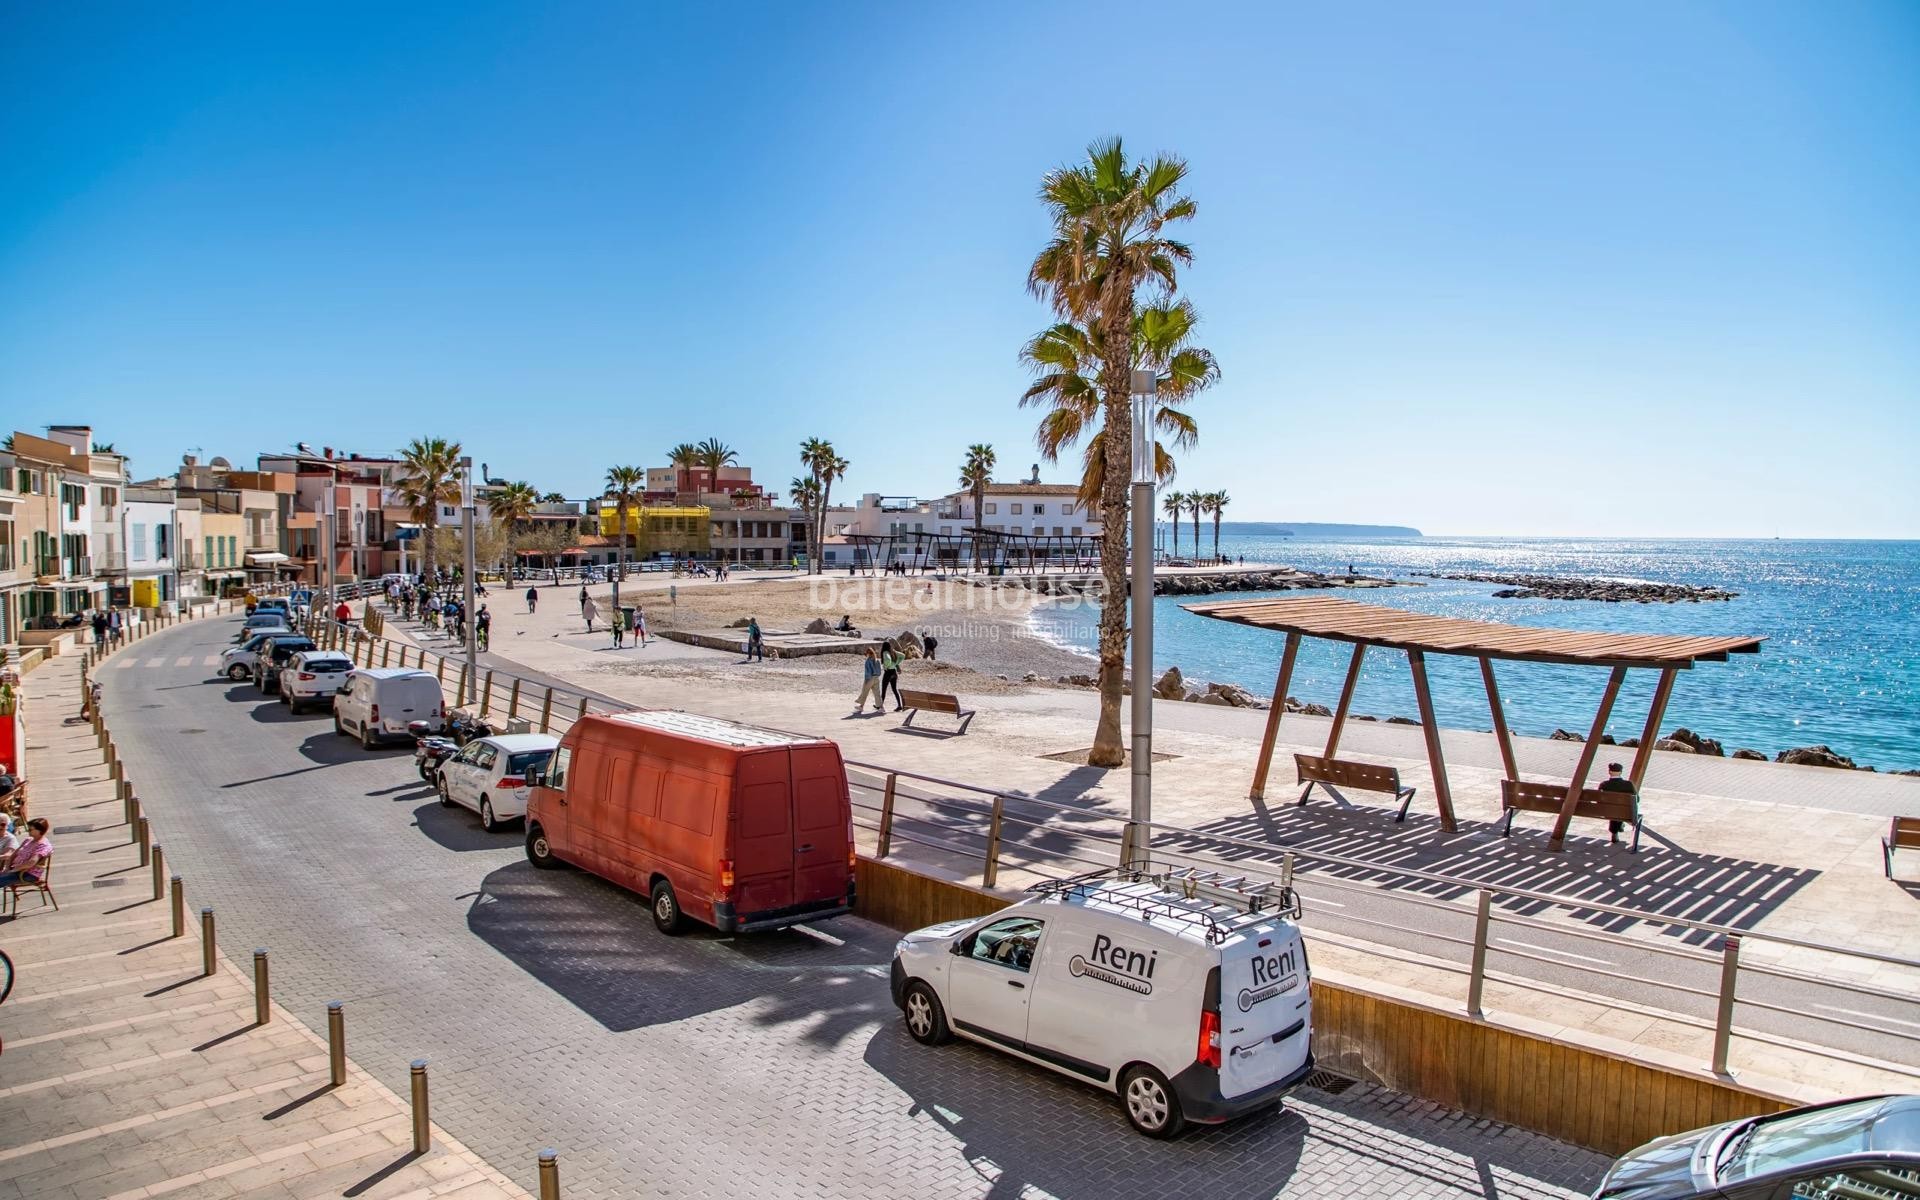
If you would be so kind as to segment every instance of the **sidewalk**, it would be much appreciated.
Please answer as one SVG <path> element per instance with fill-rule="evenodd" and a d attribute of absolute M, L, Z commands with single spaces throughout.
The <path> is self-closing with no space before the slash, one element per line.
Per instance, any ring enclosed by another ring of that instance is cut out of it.
<path fill-rule="evenodd" d="M 53 822 L 57 911 L 26 894 L 18 916 L 0 919 L 0 944 L 15 961 L 16 986 L 0 1012 L 0 1198 L 45 1197 L 51 1200 L 129 1200 L 166 1195 L 191 1198 L 355 1196 L 376 1200 L 508 1200 L 529 1194 L 436 1127 L 428 1154 L 413 1154 L 409 1106 L 349 1060 L 345 1085 L 330 1086 L 327 1042 L 276 1004 L 268 1024 L 256 1026 L 252 975 L 220 955 L 214 975 L 204 978 L 192 881 L 187 879 L 187 936 L 172 939 L 169 903 L 152 899 L 152 870 L 142 868 L 90 724 L 61 722 L 78 708 L 80 656 L 64 653 L 24 678 L 33 813 Z M 300 1015 L 324 1025 L 324 1012 Z"/>

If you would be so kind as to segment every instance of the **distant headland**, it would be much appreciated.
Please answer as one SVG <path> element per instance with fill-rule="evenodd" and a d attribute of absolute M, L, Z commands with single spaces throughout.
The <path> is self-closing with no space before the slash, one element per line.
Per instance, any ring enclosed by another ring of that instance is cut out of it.
<path fill-rule="evenodd" d="M 1348 524 L 1305 522 L 1258 522 L 1226 521 L 1221 524 L 1222 535 L 1253 536 L 1289 536 L 1317 539 L 1381 538 L 1418 538 L 1423 536 L 1420 530 L 1411 527 L 1392 525 Z"/>

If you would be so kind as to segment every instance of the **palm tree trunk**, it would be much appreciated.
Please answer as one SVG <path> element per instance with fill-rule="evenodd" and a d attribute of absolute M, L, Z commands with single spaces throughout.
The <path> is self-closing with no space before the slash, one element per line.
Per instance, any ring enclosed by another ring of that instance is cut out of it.
<path fill-rule="evenodd" d="M 1172 543 L 1170 549 L 1170 556 L 1178 558 L 1178 539 L 1180 528 L 1180 510 L 1176 507 L 1172 515 L 1171 527 L 1172 537 Z"/>
<path fill-rule="evenodd" d="M 1101 328 L 1104 351 L 1101 375 L 1105 431 L 1102 471 L 1102 604 L 1098 638 L 1100 710 L 1088 762 L 1090 766 L 1117 767 L 1125 762 L 1120 716 L 1126 656 L 1128 493 L 1131 476 L 1131 363 L 1132 287 L 1116 269 L 1103 290 Z M 1151 687 L 1150 664 L 1141 664 L 1140 676 L 1132 681 L 1133 688 Z M 1149 547 L 1135 547 L 1136 553 L 1149 553 Z"/>
<path fill-rule="evenodd" d="M 1191 509 L 1194 530 L 1193 541 L 1195 558 L 1199 557 L 1200 537 L 1200 525 L 1201 511 L 1199 505 L 1195 504 Z"/>
<path fill-rule="evenodd" d="M 969 538 L 972 547 L 973 569 L 977 574 L 981 565 L 981 539 L 977 531 L 983 527 L 984 507 L 984 481 L 976 481 L 973 488 L 974 528 L 976 532 Z"/>
<path fill-rule="evenodd" d="M 816 519 L 818 531 L 816 539 L 824 551 L 824 539 L 826 535 L 827 510 L 832 482 L 830 478 L 823 478 L 819 512 Z M 821 573 L 822 568 L 814 573 Z"/>
<path fill-rule="evenodd" d="M 1217 561 L 1220 557 L 1219 544 L 1221 518 L 1221 511 L 1216 508 L 1213 512 L 1213 543 L 1214 556 Z"/>

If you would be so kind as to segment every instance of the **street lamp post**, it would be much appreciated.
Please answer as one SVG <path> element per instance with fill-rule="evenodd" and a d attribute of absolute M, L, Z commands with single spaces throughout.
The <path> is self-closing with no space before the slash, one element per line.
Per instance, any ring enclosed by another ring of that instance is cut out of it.
<path fill-rule="evenodd" d="M 1131 817 L 1123 845 L 1128 861 L 1146 860 L 1151 841 L 1151 773 L 1153 654 L 1153 539 L 1155 487 L 1152 422 L 1158 380 L 1154 371 L 1137 370 L 1132 373 L 1131 618 Z"/>
<path fill-rule="evenodd" d="M 478 680 L 477 663 L 475 610 L 475 499 L 471 469 L 471 457 L 464 456 L 460 459 L 463 550 L 463 626 L 468 686 L 470 690 Z"/>

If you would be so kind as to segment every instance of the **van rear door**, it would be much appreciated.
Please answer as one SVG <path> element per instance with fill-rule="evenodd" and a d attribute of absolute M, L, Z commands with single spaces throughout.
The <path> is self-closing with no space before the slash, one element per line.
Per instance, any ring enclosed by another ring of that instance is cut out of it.
<path fill-rule="evenodd" d="M 1298 1071 L 1306 1061 L 1310 1038 L 1309 974 L 1299 930 L 1291 924 L 1278 922 L 1248 930 L 1221 946 L 1220 1033 L 1220 1086 L 1223 1097 L 1240 1095 L 1283 1080 Z"/>
<path fill-rule="evenodd" d="M 736 913 L 742 917 L 789 907 L 794 904 L 794 868 L 795 842 L 792 817 L 790 751 L 784 747 L 757 751 L 740 756 L 735 779 L 735 808 L 734 869 L 736 884 Z"/>
<path fill-rule="evenodd" d="M 825 901 L 845 901 L 851 869 L 849 857 L 851 836 L 850 811 L 844 767 L 836 747 L 830 746 L 799 746 L 790 751 L 795 832 L 793 856 L 794 904 L 807 904 Z"/>

